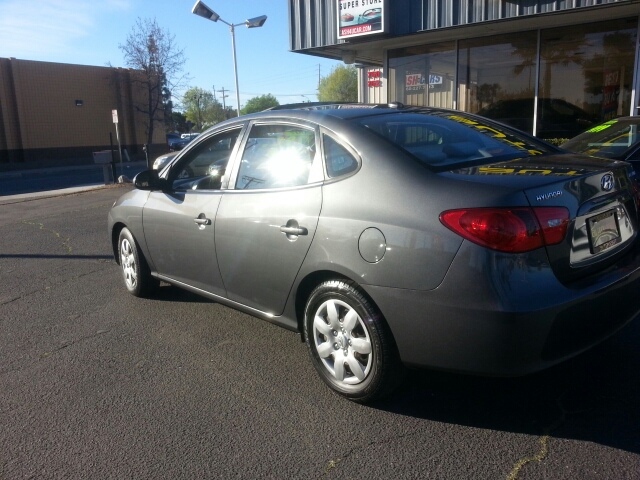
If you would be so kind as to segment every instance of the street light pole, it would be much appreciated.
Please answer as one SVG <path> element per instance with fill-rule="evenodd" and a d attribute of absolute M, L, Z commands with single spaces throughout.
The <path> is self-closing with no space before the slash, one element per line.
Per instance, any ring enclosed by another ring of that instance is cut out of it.
<path fill-rule="evenodd" d="M 234 67 L 234 73 L 236 90 L 237 110 L 237 115 L 240 116 L 240 103 L 239 86 L 237 68 L 236 50 L 235 41 L 235 26 L 245 25 L 248 28 L 257 28 L 262 26 L 267 20 L 267 16 L 265 15 L 245 20 L 245 22 L 236 24 L 228 23 L 215 12 L 207 6 L 200 0 L 198 0 L 192 9 L 192 13 L 217 23 L 218 19 L 229 26 L 232 38 L 232 48 Z"/>
<path fill-rule="evenodd" d="M 237 115 L 240 116 L 240 100 L 238 79 L 237 66 L 236 52 L 235 39 L 235 25 L 229 23 L 232 40 L 233 59 L 234 65 L 234 71 L 236 92 L 237 110 Z M 221 18 L 220 20 L 224 22 Z"/>

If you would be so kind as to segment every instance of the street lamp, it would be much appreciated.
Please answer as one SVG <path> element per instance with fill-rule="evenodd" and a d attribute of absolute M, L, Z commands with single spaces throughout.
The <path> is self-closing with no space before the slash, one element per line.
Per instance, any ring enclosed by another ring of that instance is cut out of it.
<path fill-rule="evenodd" d="M 230 30 L 232 38 L 232 45 L 234 68 L 235 83 L 236 89 L 237 111 L 238 116 L 240 116 L 240 101 L 237 68 L 235 40 L 235 27 L 238 26 L 244 25 L 248 28 L 257 28 L 262 26 L 267 19 L 266 15 L 248 19 L 241 23 L 235 24 L 228 23 L 215 12 L 207 6 L 200 0 L 198 0 L 192 9 L 192 13 L 214 22 L 221 21 L 230 27 Z"/>

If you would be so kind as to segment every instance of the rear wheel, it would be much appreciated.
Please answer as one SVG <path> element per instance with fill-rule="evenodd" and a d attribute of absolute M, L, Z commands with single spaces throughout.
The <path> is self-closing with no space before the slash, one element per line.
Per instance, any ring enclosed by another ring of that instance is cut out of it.
<path fill-rule="evenodd" d="M 351 283 L 339 280 L 333 280 L 322 283 L 311 293 L 305 309 L 305 336 L 313 364 L 325 383 L 337 393 L 352 400 L 362 403 L 370 402 L 387 394 L 401 381 L 403 371 L 394 341 L 385 320 L 375 306 Z"/>
<path fill-rule="evenodd" d="M 150 270 L 132 234 L 127 228 L 123 228 L 119 235 L 118 246 L 119 262 L 122 270 L 123 278 L 126 288 L 132 295 L 140 297 L 148 295 L 159 286 L 159 281 L 151 276 Z"/>

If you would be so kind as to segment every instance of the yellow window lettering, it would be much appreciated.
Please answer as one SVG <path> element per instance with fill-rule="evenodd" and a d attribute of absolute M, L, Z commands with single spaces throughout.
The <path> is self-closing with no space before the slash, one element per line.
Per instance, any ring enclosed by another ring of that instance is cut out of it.
<path fill-rule="evenodd" d="M 525 143 L 523 142 L 517 142 L 511 141 L 507 139 L 504 141 L 516 147 L 521 148 L 525 148 Z"/>
<path fill-rule="evenodd" d="M 614 119 L 604 123 L 604 124 L 599 125 L 587 130 L 587 132 L 592 133 L 596 133 L 604 130 L 618 122 Z"/>
<path fill-rule="evenodd" d="M 515 169 L 511 168 L 489 167 L 480 167 L 479 170 L 480 173 L 491 174 L 511 174 L 515 172 Z"/>
<path fill-rule="evenodd" d="M 499 138 L 501 139 L 506 138 L 506 135 L 490 127 L 485 126 L 481 125 L 477 125 L 475 128 L 479 130 L 487 130 L 493 133 L 495 138 Z"/>
<path fill-rule="evenodd" d="M 517 172 L 519 174 L 533 174 L 548 175 L 552 173 L 552 170 L 544 169 L 522 169 Z"/>
<path fill-rule="evenodd" d="M 470 125 L 477 125 L 477 122 L 458 116 L 454 115 L 447 117 L 450 119 L 458 122 L 463 123 Z"/>

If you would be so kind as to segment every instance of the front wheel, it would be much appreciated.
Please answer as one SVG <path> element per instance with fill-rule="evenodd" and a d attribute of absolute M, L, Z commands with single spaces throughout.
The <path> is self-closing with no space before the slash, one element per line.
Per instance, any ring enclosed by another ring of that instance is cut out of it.
<path fill-rule="evenodd" d="M 337 393 L 354 401 L 364 403 L 370 402 L 391 392 L 402 379 L 402 368 L 392 335 L 384 319 L 375 306 L 351 283 L 338 280 L 332 280 L 321 284 L 311 293 L 305 309 L 305 336 L 313 364 L 325 383 Z"/>
<path fill-rule="evenodd" d="M 152 277 L 148 265 L 137 244 L 132 234 L 127 228 L 123 228 L 119 235 L 118 246 L 119 262 L 122 270 L 123 278 L 126 288 L 132 295 L 140 297 L 149 295 L 159 284 L 158 280 Z"/>

